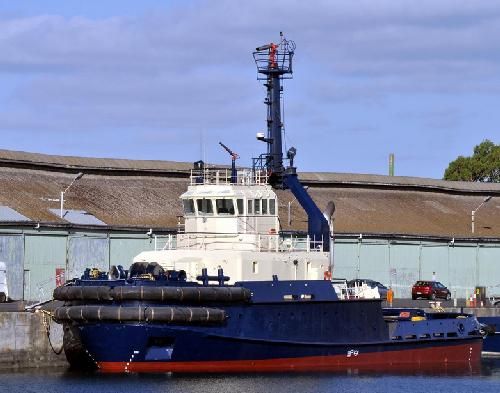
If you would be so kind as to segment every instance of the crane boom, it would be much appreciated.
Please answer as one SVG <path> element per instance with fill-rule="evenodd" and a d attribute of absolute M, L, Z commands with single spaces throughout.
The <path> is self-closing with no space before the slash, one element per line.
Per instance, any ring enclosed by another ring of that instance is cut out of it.
<path fill-rule="evenodd" d="M 237 173 L 235 160 L 239 158 L 239 155 L 231 150 L 231 149 L 221 142 L 218 143 L 230 154 L 232 159 L 231 172 L 231 183 L 235 184 L 236 182 L 237 184 Z"/>
<path fill-rule="evenodd" d="M 231 149 L 221 142 L 218 143 L 231 155 L 233 161 L 240 158 L 238 154 L 232 151 Z"/>

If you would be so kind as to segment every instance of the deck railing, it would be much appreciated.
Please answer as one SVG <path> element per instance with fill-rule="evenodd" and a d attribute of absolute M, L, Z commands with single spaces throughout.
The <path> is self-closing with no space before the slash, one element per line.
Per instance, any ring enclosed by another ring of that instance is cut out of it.
<path fill-rule="evenodd" d="M 290 234 L 285 235 L 275 234 L 250 234 L 243 235 L 235 233 L 222 234 L 218 233 L 185 233 L 176 235 L 168 235 L 164 237 L 155 237 L 154 243 L 156 251 L 163 250 L 183 249 L 188 250 L 227 250 L 229 249 L 234 250 L 268 252 L 323 252 L 323 241 L 312 239 L 308 236 L 301 236 Z"/>
<path fill-rule="evenodd" d="M 208 184 L 213 185 L 229 184 L 246 185 L 254 185 L 267 184 L 269 179 L 267 171 L 259 170 L 242 169 L 238 170 L 235 183 L 233 180 L 231 169 L 229 168 L 216 169 L 212 168 L 205 168 L 207 169 L 200 170 L 192 169 L 190 176 L 190 185 L 204 185 Z"/>

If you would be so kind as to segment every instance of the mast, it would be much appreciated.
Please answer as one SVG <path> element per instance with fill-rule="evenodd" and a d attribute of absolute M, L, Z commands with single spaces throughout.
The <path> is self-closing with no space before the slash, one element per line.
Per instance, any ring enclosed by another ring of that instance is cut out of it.
<path fill-rule="evenodd" d="M 294 53 L 295 45 L 293 41 L 286 40 L 280 31 L 280 44 L 271 43 L 257 47 L 253 54 L 258 72 L 258 80 L 265 80 L 264 85 L 267 91 L 267 95 L 264 102 L 267 107 L 267 139 L 260 135 L 258 138 L 267 143 L 267 154 L 259 157 L 262 160 L 261 165 L 267 168 L 270 178 L 270 183 L 277 188 L 282 188 L 282 178 L 284 170 L 283 161 L 283 150 L 282 135 L 283 125 L 281 117 L 281 97 L 283 90 L 282 79 L 292 79 L 292 61 Z"/>
<path fill-rule="evenodd" d="M 253 159 L 253 171 L 265 171 L 269 177 L 269 184 L 275 189 L 290 189 L 308 216 L 308 234 L 311 240 L 311 246 L 315 246 L 317 242 L 322 242 L 324 251 L 330 251 L 330 229 L 328 221 L 298 179 L 296 169 L 292 164 L 297 150 L 292 146 L 287 152 L 287 159 L 289 164 L 285 169 L 283 161 L 283 149 L 282 134 L 283 126 L 281 116 L 281 97 L 283 90 L 282 83 L 283 79 L 292 79 L 292 62 L 296 46 L 294 42 L 285 38 L 280 31 L 280 42 L 267 44 L 257 47 L 253 54 L 258 73 L 257 80 L 263 80 L 267 91 L 267 95 L 264 102 L 267 107 L 267 137 L 260 133 L 256 137 L 267 144 L 267 152 Z"/>

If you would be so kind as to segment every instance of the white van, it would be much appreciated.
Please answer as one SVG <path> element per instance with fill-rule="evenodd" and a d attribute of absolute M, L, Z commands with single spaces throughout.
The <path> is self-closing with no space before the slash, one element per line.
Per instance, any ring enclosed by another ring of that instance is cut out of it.
<path fill-rule="evenodd" d="M 0 303 L 6 302 L 8 299 L 8 288 L 7 281 L 6 266 L 5 262 L 0 262 Z"/>

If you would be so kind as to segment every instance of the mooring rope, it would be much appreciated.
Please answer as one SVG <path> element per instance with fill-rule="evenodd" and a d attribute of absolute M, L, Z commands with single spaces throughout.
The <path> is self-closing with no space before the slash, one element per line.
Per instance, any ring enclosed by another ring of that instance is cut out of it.
<path fill-rule="evenodd" d="M 45 310 L 38 310 L 35 312 L 40 312 L 42 316 L 42 323 L 45 329 L 47 336 L 49 344 L 52 350 L 56 355 L 60 355 L 62 352 L 64 347 L 64 343 L 62 344 L 60 349 L 58 350 L 55 349 L 51 341 L 50 334 L 50 323 L 53 318 L 53 315 L 49 312 Z"/>

